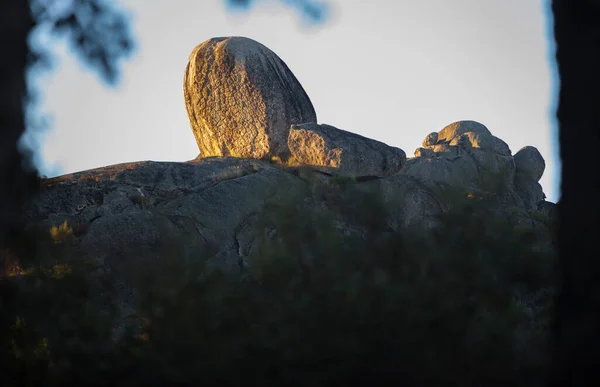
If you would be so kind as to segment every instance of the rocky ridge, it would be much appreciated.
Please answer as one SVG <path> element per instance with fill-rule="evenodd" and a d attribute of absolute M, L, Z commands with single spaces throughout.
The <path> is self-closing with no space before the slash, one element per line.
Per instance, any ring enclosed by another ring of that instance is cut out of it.
<path fill-rule="evenodd" d="M 494 136 L 486 126 L 474 121 L 458 121 L 426 136 L 421 147 L 408 160 L 403 150 L 324 124 L 318 124 L 310 100 L 287 66 L 272 51 L 247 37 L 212 38 L 195 48 L 186 69 L 185 100 L 193 132 L 196 136 L 201 153 L 195 160 L 184 162 L 136 162 L 104 167 L 43 180 L 43 193 L 23 212 L 23 221 L 30 227 L 50 228 L 66 221 L 74 226 L 78 247 L 107 259 L 127 256 L 131 246 L 152 248 L 160 239 L 183 235 L 190 243 L 185 247 L 191 255 L 200 250 L 207 250 L 214 259 L 228 266 L 239 264 L 252 244 L 251 224 L 271 198 L 306 189 L 306 182 L 298 173 L 299 166 L 312 170 L 324 181 L 340 176 L 353 178 L 357 186 L 376 191 L 390 207 L 389 224 L 394 229 L 420 224 L 434 225 L 436 216 L 451 208 L 451 202 L 441 194 L 452 189 L 466 195 L 492 195 L 499 204 L 499 210 L 516 214 L 514 224 L 534 226 L 542 219 L 549 222 L 554 204 L 547 202 L 539 182 L 545 168 L 544 159 L 536 148 L 528 145 L 513 155 L 505 142 Z M 259 104 L 264 108 L 259 121 L 245 120 Z M 284 161 L 278 155 L 288 156 Z"/>
<path fill-rule="evenodd" d="M 546 201 L 539 181 L 546 165 L 537 148 L 528 146 L 513 154 L 506 143 L 493 135 L 485 125 L 474 121 L 458 121 L 427 135 L 411 159 L 402 150 L 316 121 L 316 115 L 308 97 L 285 63 L 263 45 L 245 37 L 211 38 L 194 49 L 185 72 L 184 93 L 190 123 L 201 154 L 189 162 L 135 162 L 104 167 L 43 180 L 41 194 L 23 210 L 22 222 L 28 230 L 47 230 L 67 222 L 72 231 L 70 243 L 78 254 L 98 262 L 100 267 L 109 267 L 132 257 L 144 256 L 167 244 L 189 259 L 201 256 L 218 266 L 236 270 L 244 267 L 257 242 L 257 225 L 268 204 L 293 194 L 306 198 L 305 202 L 333 213 L 330 197 L 314 194 L 306 176 L 307 170 L 326 186 L 340 178 L 350 179 L 355 189 L 378 194 L 386 209 L 386 221 L 391 231 L 399 232 L 409 227 L 435 228 L 438 217 L 453 208 L 455 195 L 489 201 L 491 210 L 509 219 L 514 226 L 531 229 L 544 236 L 545 246 L 549 249 L 555 205 Z M 361 232 L 360 226 L 339 217 L 339 227 L 346 232 Z"/>

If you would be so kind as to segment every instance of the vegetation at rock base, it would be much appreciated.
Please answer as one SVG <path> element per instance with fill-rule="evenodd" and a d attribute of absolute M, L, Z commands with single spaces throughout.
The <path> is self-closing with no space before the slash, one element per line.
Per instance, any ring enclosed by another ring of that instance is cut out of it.
<path fill-rule="evenodd" d="M 257 226 L 257 239 L 242 273 L 221 271 L 200 256 L 194 261 L 178 256 L 176 246 L 186 242 L 174 240 L 157 247 L 154 256 L 137 257 L 119 267 L 105 268 L 96 256 L 73 256 L 68 224 L 41 233 L 23 232 L 11 250 L 2 251 L 4 263 L 11 262 L 0 282 L 0 331 L 2 343 L 0 383 L 4 386 L 105 386 L 286 385 L 332 386 L 387 380 L 389 384 L 423 386 L 544 385 L 548 362 L 547 335 L 552 306 L 554 253 L 534 248 L 536 235 L 526 230 L 515 230 L 502 218 L 488 213 L 489 202 L 467 197 L 455 200 L 452 210 L 439 218 L 439 226 L 433 230 L 391 230 L 376 195 L 356 188 L 357 184 L 341 178 L 328 185 L 315 179 L 307 181 L 308 196 L 297 193 L 270 203 Z M 136 306 L 129 323 L 115 322 L 126 284 L 133 284 Z M 355 229 L 340 227 L 339 218 L 350 219 Z"/>

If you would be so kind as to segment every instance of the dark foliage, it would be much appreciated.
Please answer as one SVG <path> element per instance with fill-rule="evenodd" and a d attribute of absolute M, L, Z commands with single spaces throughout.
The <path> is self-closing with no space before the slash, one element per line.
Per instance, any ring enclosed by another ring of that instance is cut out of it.
<path fill-rule="evenodd" d="M 431 235 L 417 229 L 395 232 L 389 229 L 377 197 L 345 181 L 323 184 L 309 179 L 313 199 L 307 201 L 301 192 L 270 203 L 256 227 L 257 242 L 244 273 L 219 271 L 199 254 L 193 262 L 178 256 L 176 247 L 187 241 L 172 240 L 150 257 L 131 257 L 130 264 L 102 273 L 88 261 L 72 255 L 67 227 L 51 241 L 48 233 L 28 235 L 30 252 L 14 250 L 12 254 L 33 254 L 27 260 L 38 263 L 19 275 L 4 278 L 4 291 L 13 293 L 6 304 L 2 332 L 12 345 L 5 346 L 2 363 L 12 365 L 13 373 L 3 374 L 10 386 L 20 379 L 32 385 L 150 386 L 241 385 L 344 385 L 384 379 L 393 384 L 422 386 L 543 385 L 547 371 L 547 327 L 551 308 L 554 255 L 534 250 L 532 235 L 512 229 L 503 219 L 486 216 L 487 203 L 468 200 L 456 203 L 455 210 L 440 219 L 440 227 Z M 115 337 L 115 314 L 121 303 L 119 287 L 132 283 L 136 290 L 134 322 Z M 363 232 L 348 233 L 338 227 L 338 219 L 346 219 Z M 328 192 L 327 211 L 318 203 Z"/>

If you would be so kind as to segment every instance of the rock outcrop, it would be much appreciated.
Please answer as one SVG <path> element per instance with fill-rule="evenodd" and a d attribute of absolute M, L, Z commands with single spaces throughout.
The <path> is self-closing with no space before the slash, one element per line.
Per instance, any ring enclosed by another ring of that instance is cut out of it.
<path fill-rule="evenodd" d="M 465 192 L 484 192 L 496 194 L 505 204 L 507 208 L 511 206 L 529 211 L 537 211 L 543 204 L 546 197 L 539 182 L 545 167 L 544 159 L 535 147 L 529 146 L 523 148 L 513 156 L 507 144 L 500 139 L 492 135 L 488 128 L 476 121 L 459 121 L 445 127 L 439 133 L 433 132 L 426 136 L 421 147 L 415 151 L 415 157 L 406 162 L 400 173 L 422 179 L 435 181 Z"/>
<path fill-rule="evenodd" d="M 362 233 L 366 229 L 350 217 L 337 214 L 336 204 L 344 194 L 334 188 L 342 181 L 360 192 L 374 194 L 381 199 L 383 210 L 380 217 L 393 233 L 418 227 L 426 232 L 434 231 L 439 218 L 455 207 L 456 200 L 484 200 L 485 208 L 511 222 L 511 227 L 525 227 L 542 236 L 543 248 L 550 248 L 551 225 L 555 216 L 554 204 L 547 202 L 538 181 L 544 170 L 544 159 L 534 147 L 524 147 L 513 157 L 507 144 L 495 136 L 483 125 L 474 121 L 459 121 L 427 136 L 413 158 L 407 160 L 403 150 L 327 125 L 318 125 L 310 100 L 285 64 L 264 46 L 247 38 L 214 38 L 195 48 L 186 71 L 185 89 L 186 105 L 202 155 L 190 162 L 140 162 L 116 165 L 43 180 L 41 194 L 23 209 L 21 221 L 26 232 L 44 231 L 64 225 L 72 231 L 70 242 L 76 254 L 97 263 L 100 270 L 109 270 L 123 262 L 142 259 L 164 249 L 190 260 L 203 260 L 228 270 L 241 270 L 248 264 L 247 259 L 256 246 L 258 235 L 265 232 L 261 217 L 271 203 L 293 196 L 299 206 L 306 206 L 334 216 L 338 227 L 346 233 Z M 314 182 L 307 175 L 330 187 L 315 191 Z M 283 163 L 276 163 L 268 156 L 279 156 Z M 355 206 L 370 205 L 365 199 Z M 269 235 L 276 235 L 278 230 L 272 228 Z"/>
<path fill-rule="evenodd" d="M 113 264 L 129 256 L 142 255 L 152 252 L 168 241 L 181 239 L 186 241 L 186 246 L 176 246 L 184 256 L 202 255 L 217 262 L 219 266 L 236 267 L 246 246 L 238 240 L 237 235 L 251 225 L 251 220 L 262 212 L 266 199 L 304 187 L 303 181 L 266 162 L 247 159 L 210 157 L 182 163 L 170 162 L 141 162 L 115 165 L 49 179 L 44 182 L 41 197 L 32 204 L 23 216 L 29 226 L 45 230 L 65 222 L 75 226 L 74 232 L 78 247 L 84 255 L 94 254 L 94 259 Z"/>
<path fill-rule="evenodd" d="M 514 156 L 516 168 L 516 173 L 535 181 L 538 182 L 541 178 L 545 169 L 545 162 L 541 154 L 535 147 L 527 146 L 519 150 Z"/>
<path fill-rule="evenodd" d="M 199 158 L 188 162 L 139 162 L 105 167 L 45 180 L 41 195 L 24 211 L 22 221 L 30 227 L 45 230 L 66 222 L 73 226 L 78 248 L 83 255 L 91 253 L 103 262 L 118 261 L 132 255 L 149 253 L 162 244 L 174 240 L 184 239 L 187 244 L 177 247 L 184 256 L 193 257 L 200 253 L 220 266 L 230 268 L 243 267 L 254 242 L 256 221 L 267 203 L 295 192 L 307 200 L 327 206 L 325 199 L 314 196 L 298 168 L 279 166 L 268 161 L 228 157 Z M 387 210 L 387 222 L 392 230 L 398 231 L 413 226 L 434 227 L 438 216 L 449 210 L 456 195 L 492 198 L 497 212 L 514 217 L 514 225 L 533 227 L 541 226 L 539 219 L 548 219 L 554 204 L 546 202 L 535 175 L 514 172 L 515 163 L 505 143 L 490 134 L 483 125 L 470 122 L 466 126 L 478 128 L 478 132 L 462 130 L 463 123 L 459 122 L 443 129 L 437 136 L 428 135 L 421 156 L 411 159 L 396 173 L 381 166 L 386 157 L 396 170 L 401 164 L 403 152 L 374 141 L 327 126 L 303 125 L 314 133 L 324 129 L 341 136 L 339 141 L 356 141 L 356 148 L 342 144 L 347 159 L 341 157 L 340 172 L 331 163 L 323 175 L 321 166 L 305 165 L 301 166 L 314 171 L 322 182 L 333 181 L 339 177 L 350 177 L 357 189 L 378 194 Z M 360 149 L 371 143 L 374 162 L 362 161 L 359 154 L 348 154 L 351 149 Z M 519 158 L 519 169 L 536 170 L 539 159 Z M 293 147 L 295 158 L 302 149 L 310 156 L 309 142 Z M 304 135 L 293 128 L 291 138 Z M 314 154 L 323 154 L 323 148 L 317 148 Z M 496 184 L 483 184 L 488 179 Z M 351 162 L 344 168 L 344 159 Z"/>
<path fill-rule="evenodd" d="M 70 245 L 75 254 L 94 264 L 98 273 L 110 273 L 123 264 L 140 265 L 146 257 L 176 255 L 195 262 L 204 261 L 210 265 L 228 270 L 243 271 L 252 253 L 260 244 L 261 220 L 267 206 L 295 194 L 301 204 L 334 216 L 338 228 L 346 234 L 364 235 L 361 224 L 337 213 L 335 207 L 339 198 L 335 190 L 325 194 L 313 192 L 300 168 L 275 165 L 268 161 L 228 157 L 199 158 L 188 162 L 138 162 L 105 167 L 44 180 L 40 196 L 23 210 L 22 221 L 26 232 L 35 235 L 65 225 L 72 229 Z M 358 191 L 377 194 L 385 209 L 384 220 L 392 233 L 417 228 L 435 229 L 439 217 L 452 208 L 452 186 L 445 181 L 458 182 L 447 177 L 462 173 L 461 157 L 473 162 L 467 152 L 456 156 L 455 163 L 444 163 L 447 174 L 437 176 L 429 172 L 422 176 L 401 172 L 384 177 L 357 178 L 349 180 Z M 526 227 L 540 235 L 546 249 L 550 248 L 551 226 L 555 205 L 528 193 L 526 183 L 518 183 L 512 202 L 506 202 L 502 197 L 492 194 L 489 207 L 510 219 L 515 226 Z M 119 314 L 124 318 L 132 313 L 135 300 L 131 286 L 125 282 L 118 284 Z M 340 178 L 314 169 L 316 175 L 325 185 Z M 277 229 L 272 229 L 268 235 L 277 235 Z M 524 182 L 540 184 L 524 177 Z M 370 205 L 363 201 L 355 206 Z M 520 198 L 524 192 L 531 196 Z"/>
<path fill-rule="evenodd" d="M 427 135 L 423 142 L 423 146 L 415 151 L 415 157 L 407 161 L 400 173 L 419 178 L 442 182 L 450 186 L 470 191 L 478 190 L 495 191 L 511 187 L 515 172 L 515 164 L 509 148 L 505 142 L 491 134 L 487 127 L 475 121 L 458 121 L 447 126 L 438 132 Z"/>
<path fill-rule="evenodd" d="M 524 200 L 526 207 L 530 208 L 535 206 L 539 203 L 543 201 L 546 197 L 539 182 L 545 169 L 545 162 L 539 151 L 535 147 L 527 146 L 519 150 L 514 156 L 516 168 L 515 177 L 515 187 L 520 197 Z"/>
<path fill-rule="evenodd" d="M 371 139 L 324 124 L 309 123 L 309 124 L 292 125 L 288 140 L 289 149 L 294 159 L 301 164 L 310 166 L 320 171 L 337 174 L 341 176 L 373 176 L 382 177 L 391 175 L 399 171 L 406 160 L 406 155 L 402 150 Z"/>
<path fill-rule="evenodd" d="M 202 157 L 217 156 L 229 156 L 260 159 L 275 156 L 286 158 L 289 153 L 287 143 L 290 125 L 303 123 L 316 122 L 316 113 L 309 98 L 296 78 L 285 63 L 274 53 L 266 47 L 251 39 L 243 37 L 223 37 L 210 39 L 194 48 L 185 71 L 184 84 L 185 102 L 191 126 Z"/>

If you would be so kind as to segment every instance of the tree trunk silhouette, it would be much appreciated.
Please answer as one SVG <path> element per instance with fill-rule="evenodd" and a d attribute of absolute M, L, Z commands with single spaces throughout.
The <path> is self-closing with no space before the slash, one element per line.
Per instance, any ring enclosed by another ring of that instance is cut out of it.
<path fill-rule="evenodd" d="M 27 63 L 28 50 L 27 37 L 34 24 L 32 18 L 28 0 L 1 0 L 0 5 L 0 36 L 2 51 L 0 62 L 0 198 L 0 247 L 4 244 L 8 230 L 16 219 L 23 203 L 34 193 L 37 186 L 37 173 L 33 171 L 26 171 L 23 167 L 24 156 L 18 151 L 17 146 L 18 141 L 25 129 L 23 100 L 26 94 L 25 71 Z"/>
<path fill-rule="evenodd" d="M 553 0 L 554 30 L 557 50 L 556 55 L 560 80 L 560 88 L 557 114 L 559 125 L 560 152 L 562 164 L 561 198 L 559 204 L 559 227 L 558 236 L 559 262 L 558 266 L 559 284 L 556 304 L 550 386 L 575 386 L 590 385 L 600 374 L 600 269 L 596 244 L 599 236 L 600 204 L 597 193 L 600 188 L 600 174 L 597 168 L 599 163 L 594 148 L 600 140 L 600 0 Z"/>

